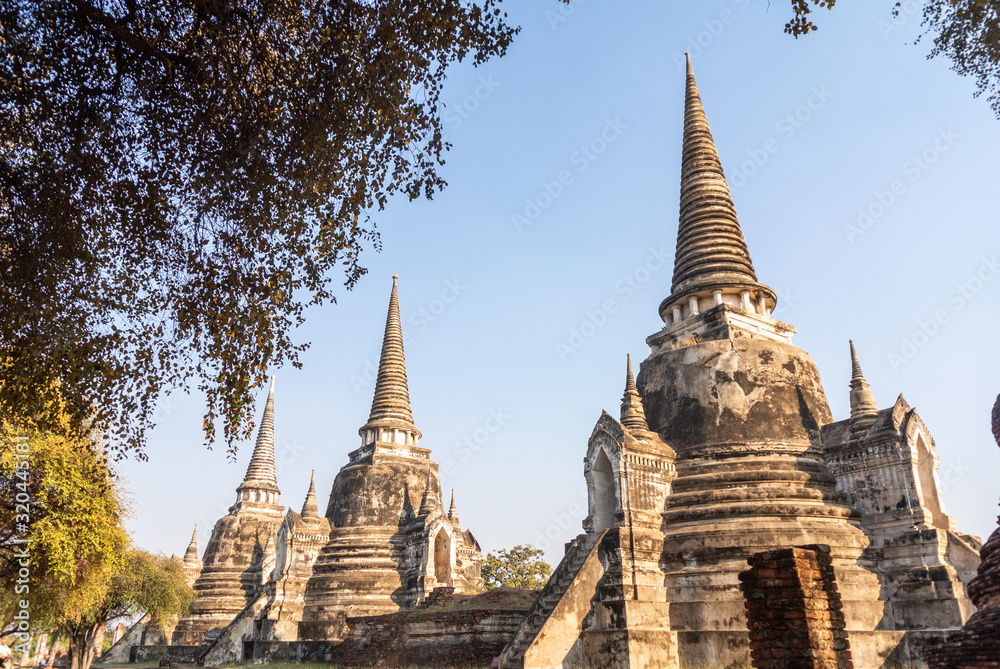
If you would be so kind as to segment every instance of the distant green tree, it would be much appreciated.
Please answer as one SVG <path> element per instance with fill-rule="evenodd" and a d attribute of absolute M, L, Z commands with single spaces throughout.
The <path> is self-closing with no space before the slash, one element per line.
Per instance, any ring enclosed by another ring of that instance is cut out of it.
<path fill-rule="evenodd" d="M 78 439 L 39 430 L 29 424 L 0 419 L 0 436 L 3 448 L 0 452 L 0 623 L 6 630 L 12 624 L 20 602 L 29 594 L 32 627 L 55 629 L 65 621 L 81 618 L 106 591 L 110 580 L 122 567 L 129 540 L 122 523 L 129 506 L 118 482 L 111 474 L 101 443 L 92 438 Z M 23 560 L 28 561 L 29 583 L 18 583 Z M 15 442 L 16 437 L 27 437 L 25 453 Z"/>
<path fill-rule="evenodd" d="M 81 617 L 63 620 L 57 627 L 70 637 L 70 669 L 89 669 L 94 658 L 90 652 L 94 638 L 107 622 L 116 618 L 144 613 L 149 617 L 148 624 L 162 629 L 164 623 L 170 616 L 187 614 L 196 593 L 186 582 L 182 564 L 179 560 L 149 553 L 140 549 L 131 548 L 127 552 L 120 568 L 110 579 L 103 595 L 95 598 Z"/>
<path fill-rule="evenodd" d="M 542 560 L 543 551 L 527 545 L 519 545 L 509 549 L 502 549 L 496 552 L 489 552 L 482 565 L 482 575 L 487 589 L 499 587 L 510 587 L 536 589 L 543 587 L 552 571 L 550 565 Z"/>

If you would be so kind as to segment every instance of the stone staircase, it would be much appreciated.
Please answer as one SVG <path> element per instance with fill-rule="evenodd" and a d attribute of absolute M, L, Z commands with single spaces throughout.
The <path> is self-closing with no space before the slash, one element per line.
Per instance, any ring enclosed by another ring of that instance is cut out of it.
<path fill-rule="evenodd" d="M 558 608 L 566 609 L 561 617 L 570 616 L 578 618 L 581 625 L 583 617 L 589 610 L 589 603 L 595 591 L 596 581 L 603 572 L 597 557 L 597 549 L 608 530 L 600 532 L 580 535 L 569 544 L 567 551 L 510 641 L 501 654 L 499 665 L 500 669 L 539 669 L 532 660 L 529 667 L 526 661 L 536 642 L 544 642 L 546 624 Z M 567 594 L 575 590 L 572 594 L 586 598 L 573 607 L 566 601 Z M 581 578 L 583 569 L 588 562 L 597 564 L 589 570 L 589 578 Z M 571 649 L 553 648 L 560 660 Z M 566 645 L 565 636 L 561 635 L 562 645 Z M 544 666 L 560 666 L 549 662 Z"/>
<path fill-rule="evenodd" d="M 244 641 L 254 639 L 254 625 L 256 617 L 270 599 L 269 588 L 263 587 L 258 589 L 254 596 L 239 614 L 225 627 L 206 631 L 198 658 L 198 666 L 214 666 L 249 663 L 250 658 L 244 658 Z"/>

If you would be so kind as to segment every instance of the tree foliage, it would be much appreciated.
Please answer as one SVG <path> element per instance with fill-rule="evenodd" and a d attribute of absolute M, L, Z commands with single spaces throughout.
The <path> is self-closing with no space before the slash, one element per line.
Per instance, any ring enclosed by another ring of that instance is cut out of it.
<path fill-rule="evenodd" d="M 195 593 L 186 583 L 181 562 L 133 548 L 122 522 L 129 508 L 124 493 L 110 471 L 102 444 L 94 439 L 80 440 L 7 421 L 0 422 L 3 450 L 0 454 L 0 629 L 10 629 L 21 600 L 29 601 L 31 629 L 45 629 L 68 637 L 71 669 L 88 669 L 92 660 L 91 645 L 96 635 L 109 619 L 141 612 L 148 613 L 154 623 L 188 610 Z M 25 549 L 30 573 L 26 581 L 18 574 Z M 27 521 L 21 516 L 21 492 L 30 499 Z M 27 448 L 18 452 L 14 437 L 28 437 Z M 17 465 L 17 454 L 27 454 L 27 467 Z"/>
<path fill-rule="evenodd" d="M 537 589 L 544 586 L 551 572 L 551 566 L 542 559 L 544 552 L 529 545 L 519 545 L 512 548 L 488 553 L 482 565 L 482 575 L 486 588 L 507 587 Z"/>
<path fill-rule="evenodd" d="M 30 595 L 32 624 L 54 628 L 68 620 L 79 620 L 87 616 L 95 600 L 103 595 L 112 576 L 121 568 L 129 539 L 121 523 L 127 511 L 127 503 L 115 479 L 111 476 L 101 443 L 91 440 L 79 440 L 4 421 L 0 425 L 4 448 L 0 456 L 0 623 L 10 624 L 18 600 L 25 598 L 16 586 L 19 562 L 14 556 L 21 547 L 15 540 L 26 539 L 30 558 Z M 14 436 L 28 436 L 27 468 L 18 468 Z M 28 522 L 24 522 L 17 495 L 27 491 Z"/>
<path fill-rule="evenodd" d="M 822 8 L 832 9 L 835 4 L 836 0 L 791 0 L 793 15 L 792 19 L 785 25 L 784 29 L 786 33 L 796 37 L 807 34 L 818 29 L 811 19 L 812 10 L 814 5 L 818 6 Z"/>
<path fill-rule="evenodd" d="M 48 410 L 58 381 L 72 427 L 90 426 L 108 434 L 113 452 L 141 451 L 157 402 L 165 389 L 198 387 L 207 395 L 204 435 L 211 444 L 219 426 L 229 445 L 251 433 L 252 390 L 262 385 L 271 366 L 297 362 L 304 345 L 293 342 L 290 331 L 303 320 L 304 307 L 330 301 L 332 276 L 343 270 L 348 289 L 365 273 L 358 257 L 363 247 L 380 245 L 371 215 L 396 194 L 432 197 L 444 184 L 437 171 L 447 146 L 442 137 L 440 93 L 447 65 L 470 57 L 477 65 L 504 52 L 515 32 L 493 0 L 22 0 L 0 3 L 0 343 L 0 413 L 53 423 L 59 418 Z"/>
<path fill-rule="evenodd" d="M 944 56 L 952 61 L 952 70 L 962 75 L 974 78 L 977 86 L 976 97 L 988 93 L 987 98 L 995 114 L 1000 118 L 1000 5 L 996 2 L 980 0 L 928 0 L 923 11 L 923 24 L 928 32 L 934 33 L 932 49 L 928 57 Z"/>
<path fill-rule="evenodd" d="M 974 78 L 977 87 L 976 98 L 985 93 L 994 113 L 1000 118 L 1000 4 L 991 0 L 923 0 L 922 23 L 924 31 L 921 37 L 930 37 L 933 45 L 927 58 L 942 56 L 952 61 L 952 71 Z M 785 27 L 785 32 L 797 36 L 807 34 L 817 28 L 810 19 L 812 7 L 809 0 L 792 0 L 793 18 Z M 812 0 L 812 4 L 832 8 L 836 0 Z M 897 1 L 893 11 L 898 17 L 903 4 Z"/>
<path fill-rule="evenodd" d="M 105 621 L 141 612 L 149 616 L 151 625 L 161 627 L 171 616 L 187 613 L 196 593 L 186 582 L 183 562 L 179 559 L 149 553 L 140 549 L 132 549 L 128 554 L 124 568 L 112 579 L 105 602 Z"/>
<path fill-rule="evenodd" d="M 186 583 L 182 561 L 161 555 L 154 555 L 140 549 L 129 548 L 125 553 L 119 569 L 112 575 L 102 596 L 95 598 L 87 614 L 77 619 L 67 619 L 55 628 L 70 638 L 70 669 L 89 669 L 93 659 L 93 642 L 99 632 L 110 620 L 144 614 L 149 615 L 148 624 L 161 628 L 169 617 L 188 613 L 196 592 Z"/>

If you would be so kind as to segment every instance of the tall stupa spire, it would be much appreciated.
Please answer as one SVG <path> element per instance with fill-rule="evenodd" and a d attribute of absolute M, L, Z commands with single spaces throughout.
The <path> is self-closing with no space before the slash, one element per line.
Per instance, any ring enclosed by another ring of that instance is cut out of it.
<path fill-rule="evenodd" d="M 776 294 L 770 287 L 759 283 L 708 121 L 688 54 L 687 65 L 678 230 L 675 254 L 675 262 L 670 295 L 660 304 L 659 313 L 673 339 L 728 338 L 733 327 L 774 339 L 789 341 L 794 329 L 783 324 L 777 326 L 770 316 L 776 303 Z M 718 306 L 723 318 L 697 319 L 699 315 Z M 750 327 L 743 316 L 749 316 L 756 322 Z"/>
<path fill-rule="evenodd" d="M 630 430 L 648 432 L 649 430 L 640 395 L 635 384 L 631 363 L 630 354 L 627 354 L 627 365 L 626 384 L 621 406 L 621 423 Z"/>
<path fill-rule="evenodd" d="M 374 396 L 370 414 L 367 423 L 358 431 L 364 439 L 371 434 L 372 440 L 395 441 L 387 436 L 387 432 L 409 434 L 418 439 L 422 435 L 414 424 L 408 391 L 402 332 L 398 303 L 397 288 L 398 275 L 394 275 Z M 410 444 L 411 440 L 407 439 L 406 443 Z"/>
<path fill-rule="evenodd" d="M 878 412 L 877 405 L 862 372 L 855 348 L 851 339 L 850 346 L 852 369 L 852 376 L 850 384 L 850 403 L 851 407 L 850 424 L 850 432 L 855 433 L 864 431 L 874 423 Z"/>
<path fill-rule="evenodd" d="M 275 381 L 272 375 L 265 408 L 259 425 L 255 447 L 243 481 L 237 489 L 238 501 L 264 502 L 270 504 L 278 504 L 278 491 L 276 476 L 274 454 L 274 391 Z"/>
<path fill-rule="evenodd" d="M 672 292 L 700 284 L 713 284 L 721 281 L 757 284 L 757 279 L 708 122 L 688 55 L 682 164 L 679 224 Z"/>

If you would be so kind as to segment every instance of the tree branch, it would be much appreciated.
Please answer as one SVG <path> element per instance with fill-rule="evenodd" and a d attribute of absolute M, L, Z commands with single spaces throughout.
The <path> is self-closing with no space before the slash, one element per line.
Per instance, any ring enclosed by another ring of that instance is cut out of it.
<path fill-rule="evenodd" d="M 122 23 L 85 0 L 72 0 L 73 4 L 77 9 L 79 16 L 90 23 L 100 25 L 112 37 L 118 42 L 134 52 L 147 58 L 161 63 L 168 72 L 172 72 L 178 66 L 182 67 L 192 74 L 196 74 L 201 70 L 196 62 L 186 57 L 166 52 L 126 29 Z"/>

